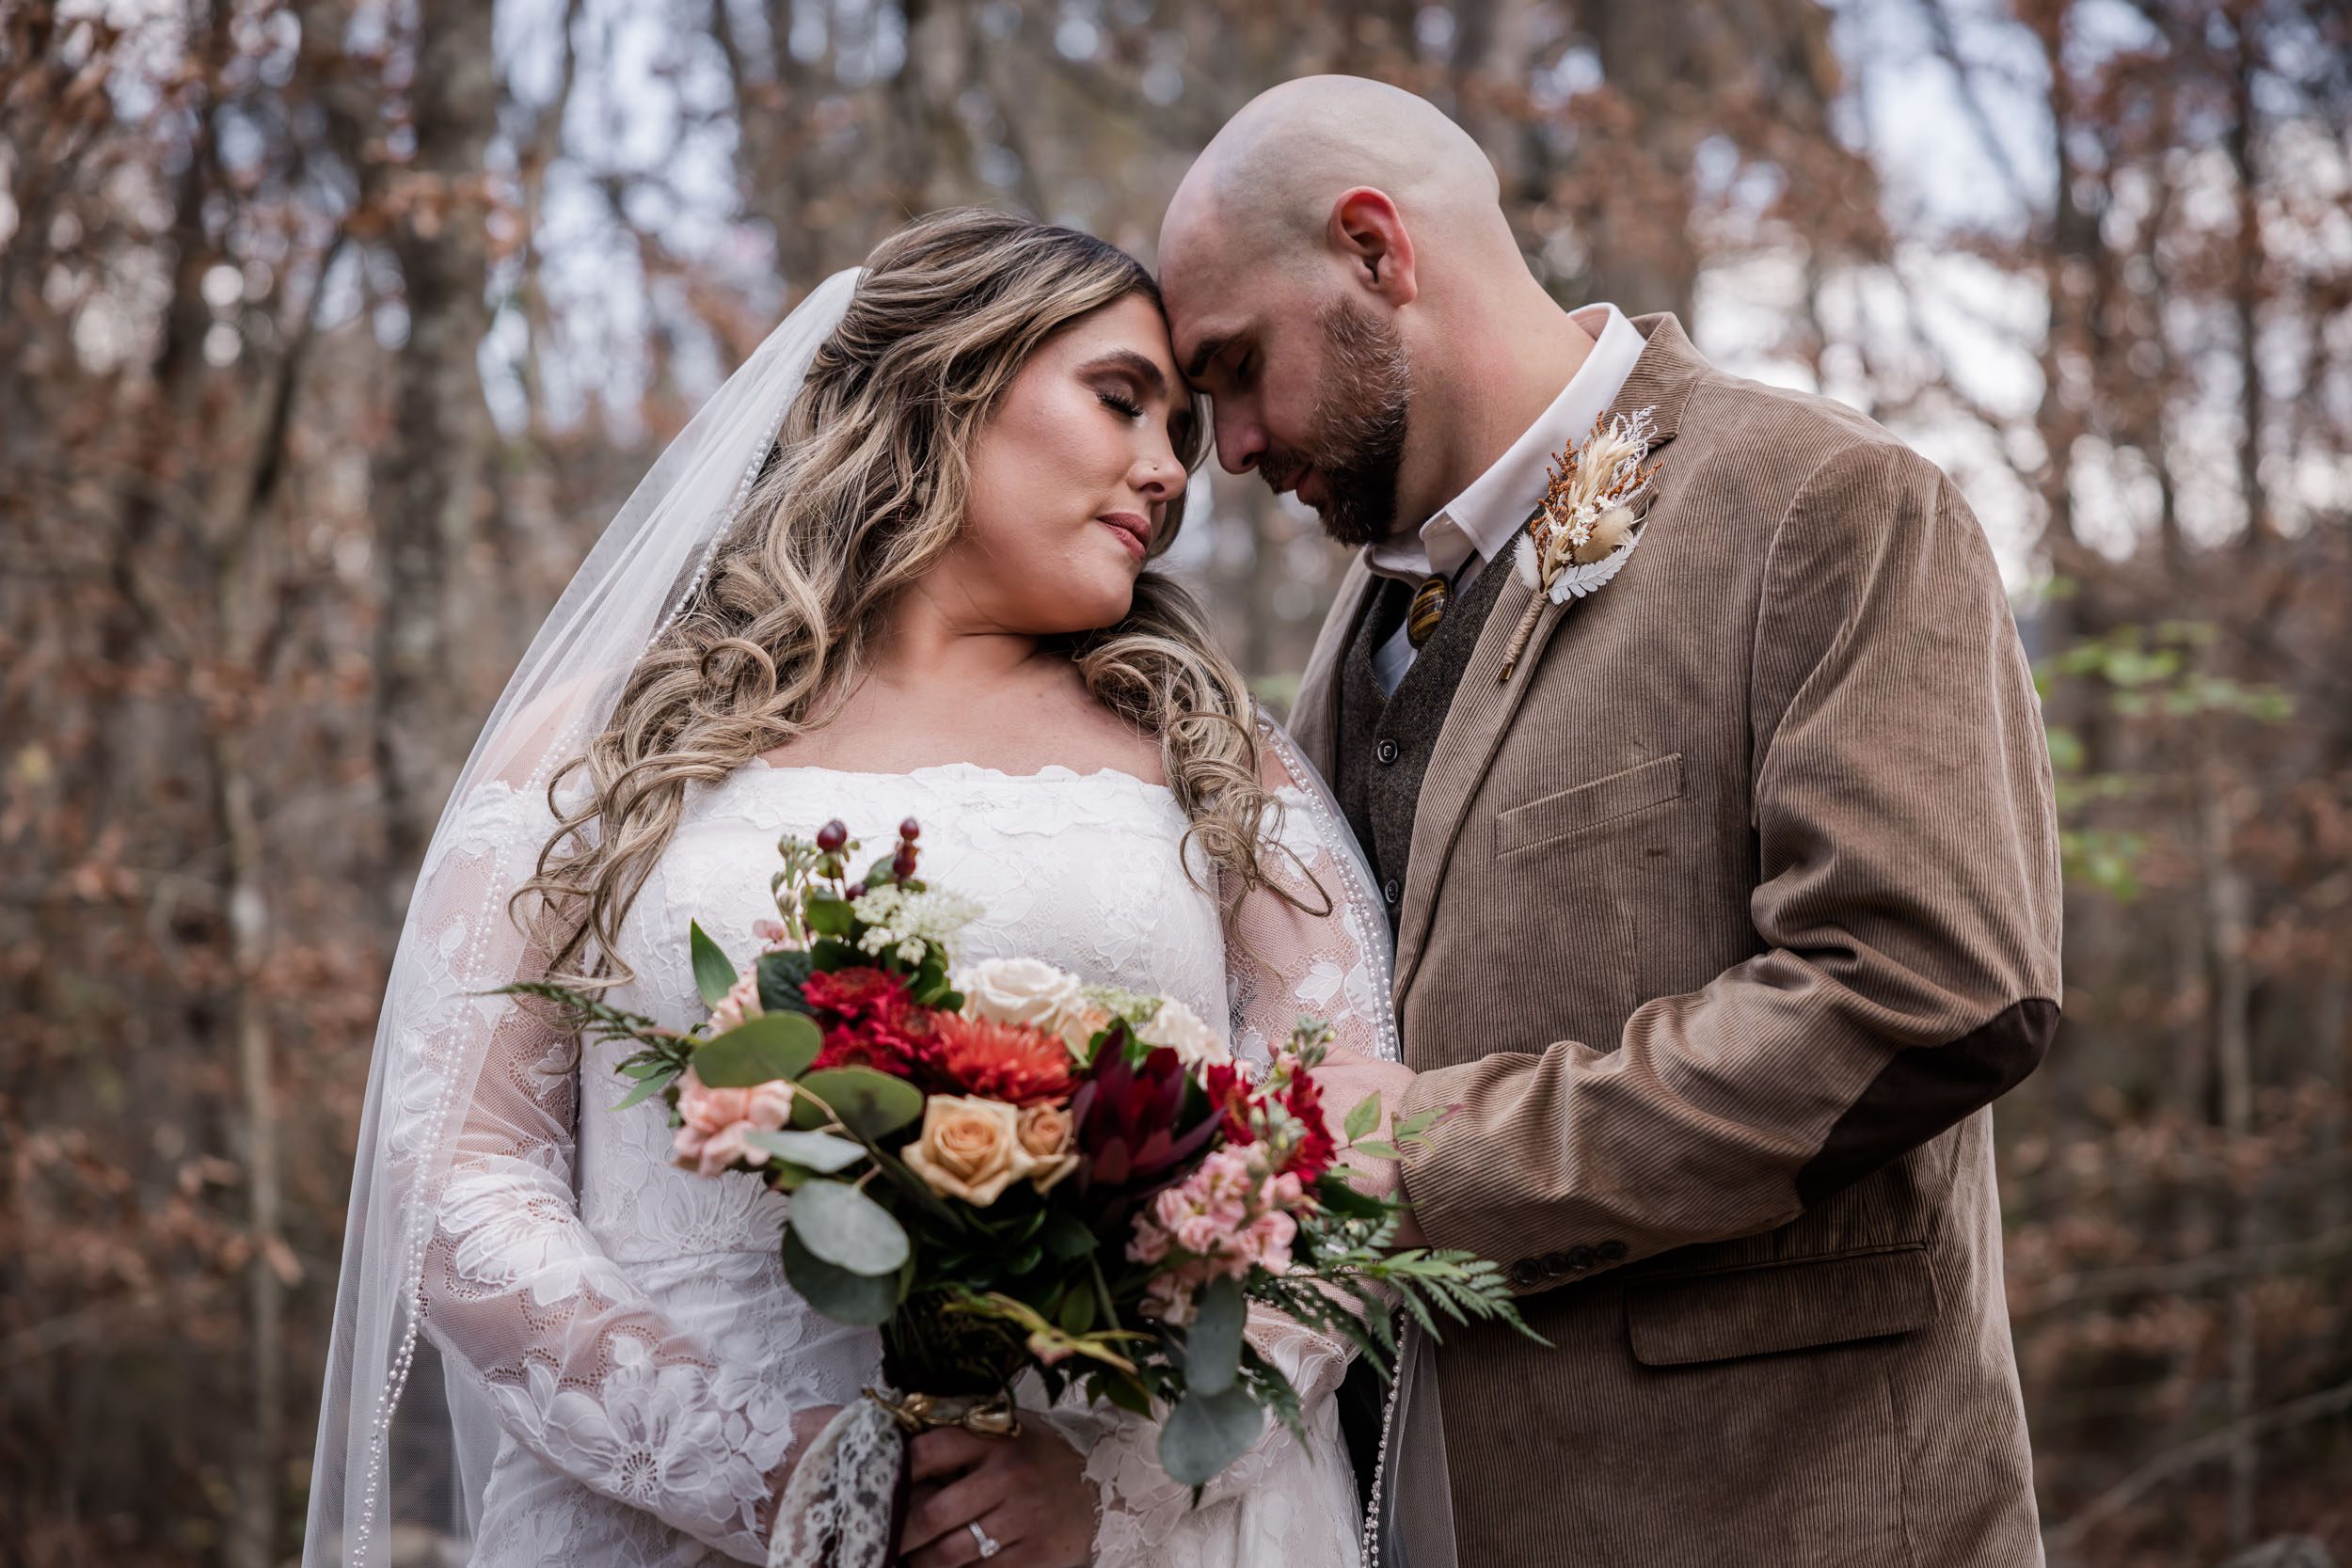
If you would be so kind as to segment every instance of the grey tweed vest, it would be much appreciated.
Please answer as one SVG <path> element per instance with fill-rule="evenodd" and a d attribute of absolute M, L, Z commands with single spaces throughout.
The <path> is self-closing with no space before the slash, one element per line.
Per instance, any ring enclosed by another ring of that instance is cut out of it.
<path fill-rule="evenodd" d="M 1384 696 L 1373 670 L 1372 653 L 1395 632 L 1409 606 L 1414 585 L 1383 578 L 1343 655 L 1337 691 L 1333 784 L 1342 808 L 1378 876 L 1392 928 L 1398 921 L 1420 788 L 1459 681 L 1513 565 L 1507 554 L 1485 565 L 1468 589 L 1460 591 L 1392 694 Z"/>

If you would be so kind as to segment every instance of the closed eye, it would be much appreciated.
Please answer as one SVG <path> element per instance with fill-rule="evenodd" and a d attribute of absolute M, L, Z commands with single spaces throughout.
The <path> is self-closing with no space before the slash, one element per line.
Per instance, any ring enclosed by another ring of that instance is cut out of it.
<path fill-rule="evenodd" d="M 1128 397 L 1110 391 L 1098 392 L 1101 403 L 1130 420 L 1139 419 L 1145 411 L 1140 404 Z"/>

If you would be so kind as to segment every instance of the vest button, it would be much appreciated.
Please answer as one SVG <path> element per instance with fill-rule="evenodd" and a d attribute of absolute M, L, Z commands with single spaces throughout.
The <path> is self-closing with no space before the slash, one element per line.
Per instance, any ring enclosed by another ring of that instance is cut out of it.
<path fill-rule="evenodd" d="M 1391 878 L 1384 884 L 1382 891 L 1386 902 L 1391 905 L 1395 905 L 1401 897 L 1401 888 L 1396 879 Z"/>
<path fill-rule="evenodd" d="M 1376 760 L 1383 765 L 1391 765 L 1397 761 L 1399 754 L 1399 748 L 1395 740 L 1384 738 L 1377 743 L 1375 750 Z"/>

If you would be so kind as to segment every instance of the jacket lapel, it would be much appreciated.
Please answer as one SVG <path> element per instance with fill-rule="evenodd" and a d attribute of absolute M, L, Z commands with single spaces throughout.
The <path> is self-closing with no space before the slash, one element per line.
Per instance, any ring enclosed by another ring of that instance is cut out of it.
<path fill-rule="evenodd" d="M 1294 744 L 1326 780 L 1335 778 L 1337 699 L 1340 661 L 1351 643 L 1378 580 L 1359 553 L 1351 562 L 1335 594 L 1333 604 L 1317 636 L 1289 715 L 1287 728 Z"/>
<path fill-rule="evenodd" d="M 1393 996 L 1399 1014 L 1425 942 L 1445 868 L 1467 808 L 1551 639 L 1573 604 L 1550 606 L 1542 613 L 1509 683 L 1499 680 L 1502 658 L 1514 630 L 1537 592 L 1519 579 L 1511 560 L 1498 557 L 1483 570 L 1512 572 L 1484 626 L 1445 719 L 1422 781 L 1414 820 L 1394 963 Z M 1674 315 L 1661 313 L 1633 320 L 1648 342 L 1609 412 L 1613 417 L 1652 407 L 1657 428 L 1650 448 L 1655 453 L 1676 438 L 1692 391 L 1709 367 L 1692 346 Z"/>

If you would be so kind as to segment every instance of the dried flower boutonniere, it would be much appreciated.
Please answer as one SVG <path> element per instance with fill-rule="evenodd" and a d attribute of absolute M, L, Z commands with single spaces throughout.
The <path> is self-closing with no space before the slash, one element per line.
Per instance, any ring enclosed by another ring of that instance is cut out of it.
<path fill-rule="evenodd" d="M 1662 461 L 1645 462 L 1655 433 L 1654 409 L 1645 408 L 1629 416 L 1600 416 L 1582 446 L 1566 447 L 1555 459 L 1545 498 L 1516 544 L 1515 570 L 1536 594 L 1515 628 L 1500 669 L 1499 682 L 1508 682 L 1546 604 L 1558 604 L 1594 593 L 1617 574 L 1641 538 L 1639 506 L 1650 491 Z"/>

